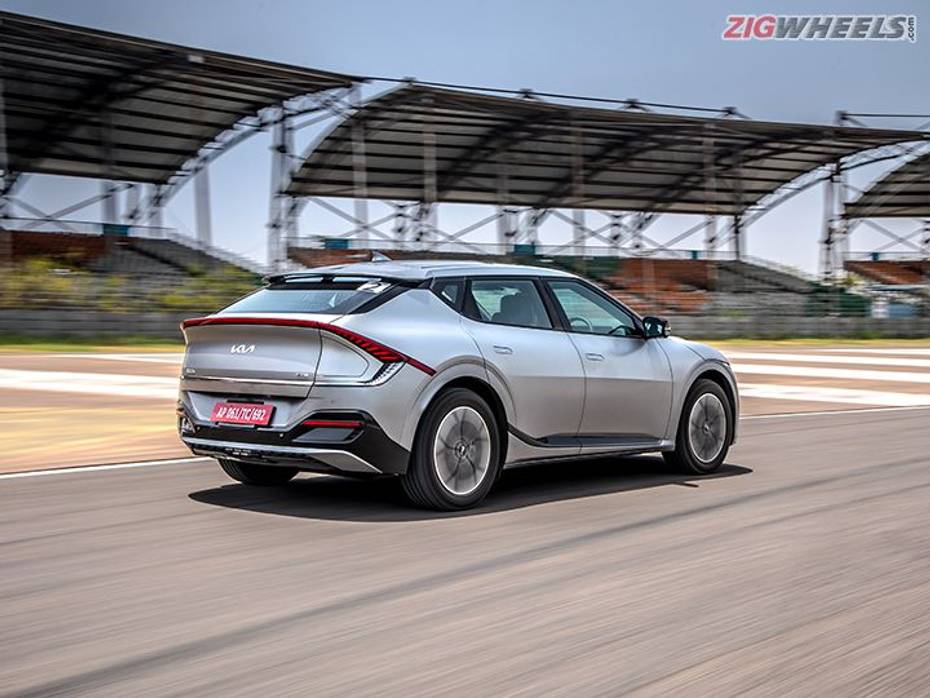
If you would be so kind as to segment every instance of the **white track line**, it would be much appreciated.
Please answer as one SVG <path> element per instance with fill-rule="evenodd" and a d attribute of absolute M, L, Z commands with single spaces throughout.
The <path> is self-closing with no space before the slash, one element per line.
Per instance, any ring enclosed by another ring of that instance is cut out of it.
<path fill-rule="evenodd" d="M 848 415 L 876 413 L 930 410 L 930 406 L 905 406 L 901 407 L 887 407 L 859 408 L 832 410 L 802 412 L 780 413 L 740 416 L 739 421 L 746 421 L 819 416 Z"/>
<path fill-rule="evenodd" d="M 773 375 L 797 377 L 832 378 L 859 381 L 878 381 L 908 383 L 930 384 L 930 372 L 918 372 L 845 369 L 828 367 L 733 363 L 732 368 L 737 374 L 748 375 Z"/>
<path fill-rule="evenodd" d="M 113 361 L 155 363 L 179 365 L 182 362 L 184 353 L 167 353 L 151 354 L 129 353 L 91 353 L 62 353 L 48 354 L 47 356 L 57 358 L 80 359 L 108 360 Z"/>
<path fill-rule="evenodd" d="M 734 360 L 799 362 L 821 364 L 845 364 L 883 366 L 907 368 L 930 368 L 930 359 L 898 358 L 883 356 L 843 356 L 788 353 L 730 351 L 725 353 L 728 358 Z"/>
<path fill-rule="evenodd" d="M 162 465 L 172 465 L 196 463 L 211 460 L 204 457 L 188 457 L 186 458 L 120 463 L 91 466 L 77 466 L 52 469 L 35 470 L 12 473 L 0 474 L 0 480 L 51 476 L 125 469 L 146 467 Z"/>
<path fill-rule="evenodd" d="M 856 404 L 874 406 L 930 406 L 930 394 L 891 392 L 817 386 L 793 385 L 739 382 L 740 398 L 773 399 Z"/>
<path fill-rule="evenodd" d="M 78 373 L 59 371 L 45 371 L 0 369 L 0 388 L 23 390 L 153 398 L 176 399 L 178 394 L 178 378 L 171 378 L 122 374 L 88 373 Z"/>
<path fill-rule="evenodd" d="M 190 464 L 213 460 L 205 457 L 190 457 L 177 459 L 133 462 L 91 466 L 78 466 L 53 469 L 26 471 L 14 473 L 0 474 L 0 480 L 73 474 L 166 465 Z M 930 406 L 915 406 L 911 407 L 884 407 L 808 412 L 802 412 L 740 416 L 740 421 L 765 420 L 791 418 L 858 414 L 923 410 L 930 410 Z"/>
<path fill-rule="evenodd" d="M 900 348 L 888 347 L 886 348 L 812 348 L 813 351 L 832 353 L 871 354 L 888 355 L 893 354 L 913 356 L 930 356 L 930 348 Z"/>

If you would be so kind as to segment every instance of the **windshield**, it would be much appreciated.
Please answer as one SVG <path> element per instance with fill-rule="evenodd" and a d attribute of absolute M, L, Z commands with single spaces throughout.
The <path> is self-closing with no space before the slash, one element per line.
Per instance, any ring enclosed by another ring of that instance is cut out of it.
<path fill-rule="evenodd" d="M 378 279 L 317 280 L 303 278 L 295 280 L 283 281 L 261 289 L 237 301 L 221 311 L 221 314 L 230 313 L 301 313 L 344 314 L 353 312 L 365 303 L 383 293 L 392 287 L 392 283 Z"/>

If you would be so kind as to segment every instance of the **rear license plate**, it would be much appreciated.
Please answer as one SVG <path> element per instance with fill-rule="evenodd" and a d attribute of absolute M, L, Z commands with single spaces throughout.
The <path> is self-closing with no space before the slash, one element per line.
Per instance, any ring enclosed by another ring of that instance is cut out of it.
<path fill-rule="evenodd" d="M 269 424 L 274 409 L 273 405 L 256 404 L 225 402 L 215 404 L 210 418 L 213 422 L 233 424 L 263 426 Z"/>

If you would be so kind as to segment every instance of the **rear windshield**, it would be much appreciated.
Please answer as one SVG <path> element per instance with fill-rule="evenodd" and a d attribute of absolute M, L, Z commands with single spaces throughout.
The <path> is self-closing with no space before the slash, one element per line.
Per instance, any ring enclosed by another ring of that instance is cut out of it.
<path fill-rule="evenodd" d="M 364 304 L 395 287 L 393 283 L 385 280 L 368 278 L 354 279 L 312 279 L 303 278 L 278 282 L 257 291 L 237 301 L 220 312 L 222 313 L 303 313 L 344 314 L 354 312 Z"/>

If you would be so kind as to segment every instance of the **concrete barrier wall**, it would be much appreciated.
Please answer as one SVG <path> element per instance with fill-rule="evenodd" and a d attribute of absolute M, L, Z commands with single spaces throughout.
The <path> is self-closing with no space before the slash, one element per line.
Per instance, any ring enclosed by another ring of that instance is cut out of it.
<path fill-rule="evenodd" d="M 729 318 L 725 317 L 682 316 L 669 318 L 673 334 L 684 337 L 715 339 L 746 337 L 770 338 L 793 337 L 825 338 L 832 337 L 872 337 L 907 338 L 930 337 L 930 318 L 898 319 L 770 316 Z M 158 313 L 124 314 L 76 310 L 0 310 L 0 335 L 18 335 L 30 337 L 72 337 L 141 336 L 163 339 L 180 339 L 179 322 L 190 314 L 171 315 Z"/>
<path fill-rule="evenodd" d="M 194 313 L 178 314 L 147 313 L 119 314 L 75 309 L 71 310 L 0 310 L 0 335 L 15 335 L 29 337 L 86 338 L 116 336 L 136 336 L 169 340 L 182 340 L 179 324 L 186 317 L 192 317 Z"/>
<path fill-rule="evenodd" d="M 747 337 L 758 338 L 924 338 L 930 337 L 930 318 L 911 318 L 905 319 L 871 318 L 814 317 L 770 316 L 730 318 L 724 317 L 683 316 L 668 318 L 673 334 L 684 337 L 719 339 Z"/>

